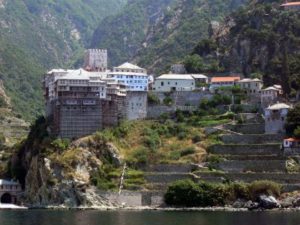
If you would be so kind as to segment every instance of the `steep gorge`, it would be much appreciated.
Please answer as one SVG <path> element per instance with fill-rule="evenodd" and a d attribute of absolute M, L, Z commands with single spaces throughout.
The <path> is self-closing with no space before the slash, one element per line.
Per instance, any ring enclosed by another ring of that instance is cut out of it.
<path fill-rule="evenodd" d="M 150 70 L 150 72 L 159 72 L 164 71 L 168 68 L 170 64 L 177 61 L 192 50 L 200 39 L 208 37 L 213 24 L 217 24 L 222 21 L 225 16 L 245 3 L 247 0 L 228 0 L 224 1 L 214 0 L 195 0 L 191 1 L 183 0 L 177 0 L 143 1 L 131 0 L 127 5 L 119 14 L 107 18 L 99 25 L 92 39 L 92 47 L 108 48 L 110 52 L 111 65 L 116 65 L 126 60 L 132 60 Z"/>

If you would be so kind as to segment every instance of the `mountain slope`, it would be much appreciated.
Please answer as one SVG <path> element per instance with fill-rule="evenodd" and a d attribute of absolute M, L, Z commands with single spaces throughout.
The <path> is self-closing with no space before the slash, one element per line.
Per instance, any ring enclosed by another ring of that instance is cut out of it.
<path fill-rule="evenodd" d="M 107 48 L 109 53 L 110 65 L 116 65 L 133 58 L 143 42 L 150 27 L 157 22 L 158 19 L 164 14 L 167 7 L 177 0 L 159 0 L 155 1 L 149 0 L 130 0 L 121 12 L 102 21 L 95 32 L 92 38 L 92 42 L 91 46 L 97 48 Z"/>
<path fill-rule="evenodd" d="M 11 100 L 14 111 L 21 114 L 25 119 L 30 120 L 34 119 L 37 114 L 41 114 L 43 110 L 42 98 L 41 81 L 43 73 L 48 69 L 52 67 L 60 67 L 75 59 L 82 52 L 84 44 L 88 42 L 91 32 L 100 21 L 106 16 L 117 12 L 125 1 L 123 0 L 114 0 L 110 1 L 102 0 L 91 0 L 87 1 L 79 0 L 33 0 L 2 0 L 0 8 L 0 77 Z"/>
<path fill-rule="evenodd" d="M 262 76 L 266 85 L 270 85 L 276 83 L 280 83 L 283 87 L 285 93 L 294 95 L 296 90 L 300 88 L 300 75 L 299 73 L 300 57 L 299 53 L 300 49 L 300 16 L 299 11 L 289 10 L 285 10 L 279 5 L 283 2 L 278 0 L 260 1 L 255 0 L 249 3 L 247 7 L 234 13 L 221 28 L 212 36 L 210 40 L 200 41 L 199 45 L 195 48 L 194 53 L 202 57 L 203 61 L 217 60 L 219 67 L 228 72 L 238 72 L 243 73 L 246 77 L 255 76 Z"/>
<path fill-rule="evenodd" d="M 183 0 L 161 0 L 157 2 L 143 0 L 145 1 L 131 0 L 121 13 L 104 20 L 99 26 L 92 39 L 92 47 L 108 48 L 110 53 L 111 64 L 115 65 L 129 59 L 135 61 L 143 66 L 147 67 L 152 72 L 159 72 L 191 51 L 200 38 L 208 37 L 211 27 L 211 21 L 220 21 L 230 12 L 247 1 L 245 0 L 227 0 L 223 1 L 219 0 L 195 0 L 191 1 Z"/>

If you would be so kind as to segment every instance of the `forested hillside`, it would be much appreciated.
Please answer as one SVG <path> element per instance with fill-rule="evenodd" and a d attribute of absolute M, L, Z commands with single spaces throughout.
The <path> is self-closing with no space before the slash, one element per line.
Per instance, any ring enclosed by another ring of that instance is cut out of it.
<path fill-rule="evenodd" d="M 194 72 L 238 72 L 242 73 L 247 77 L 262 77 L 266 85 L 277 83 L 282 85 L 286 94 L 294 95 L 296 90 L 300 88 L 300 57 L 299 53 L 300 47 L 300 17 L 299 10 L 285 10 L 279 5 L 283 2 L 279 0 L 261 1 L 252 1 L 243 9 L 237 11 L 227 18 L 226 23 L 207 40 L 202 40 L 193 51 L 192 55 L 186 58 L 185 62 L 189 71 Z"/>
<path fill-rule="evenodd" d="M 0 78 L 3 82 L 7 93 L 11 100 L 14 111 L 21 114 L 25 119 L 29 120 L 33 119 L 42 112 L 43 106 L 42 101 L 41 80 L 43 74 L 48 68 L 62 66 L 77 59 L 77 54 L 81 54 L 84 44 L 88 42 L 92 32 L 100 21 L 107 16 L 116 13 L 122 6 L 125 0 L 114 0 L 110 1 L 102 0 L 91 0 L 87 1 L 79 0 L 63 0 L 58 1 L 40 0 L 4 0 L 0 2 Z"/>
<path fill-rule="evenodd" d="M 92 47 L 108 48 L 110 52 L 110 61 L 112 65 L 117 65 L 128 59 L 133 60 L 147 68 L 152 72 L 159 72 L 165 70 L 171 63 L 175 62 L 192 50 L 200 39 L 208 37 L 212 29 L 218 26 L 218 25 L 226 15 L 246 2 L 246 0 L 195 0 L 191 1 L 183 0 L 162 0 L 156 1 L 142 0 L 131 0 L 127 5 L 119 14 L 110 17 L 101 22 L 92 39 Z"/>

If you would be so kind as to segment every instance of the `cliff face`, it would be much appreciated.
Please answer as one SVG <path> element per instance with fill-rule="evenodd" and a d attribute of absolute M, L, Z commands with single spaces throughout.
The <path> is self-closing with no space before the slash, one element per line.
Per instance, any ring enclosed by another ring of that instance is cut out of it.
<path fill-rule="evenodd" d="M 92 48 L 107 48 L 109 51 L 110 64 L 115 66 L 133 58 L 137 51 L 141 46 L 150 28 L 157 23 L 158 19 L 164 15 L 167 8 L 178 0 L 159 0 L 155 1 L 149 0 L 130 0 L 120 13 L 105 19 L 100 23 L 93 36 L 91 44 Z"/>
<path fill-rule="evenodd" d="M 291 10 L 287 11 L 280 7 L 281 1 L 250 1 L 247 7 L 232 14 L 214 33 L 209 41 L 216 47 L 207 51 L 204 44 L 200 42 L 198 46 L 203 46 L 194 49 L 194 53 L 200 55 L 204 60 L 217 59 L 220 67 L 227 71 L 243 73 L 247 77 L 254 75 L 262 76 L 266 85 L 280 83 L 283 87 L 286 93 L 291 93 L 291 90 L 299 88 L 299 81 L 297 81 L 299 74 L 299 64 L 300 60 L 299 56 L 300 30 L 299 24 L 300 18 L 298 11 Z"/>
<path fill-rule="evenodd" d="M 97 194 L 97 189 L 93 185 L 91 181 L 93 176 L 98 173 L 105 164 L 109 164 L 118 167 L 121 163 L 118 151 L 113 145 L 91 137 L 79 140 L 75 142 L 69 143 L 63 140 L 49 141 L 45 133 L 40 135 L 45 137 L 37 136 L 32 139 L 33 135 L 41 131 L 43 125 L 36 128 L 35 132 L 31 132 L 27 141 L 23 143 L 20 149 L 13 157 L 11 163 L 11 176 L 20 180 L 23 185 L 25 192 L 22 201 L 28 205 L 38 207 L 52 206 L 81 207 L 95 207 L 110 206 L 112 204 Z"/>
<path fill-rule="evenodd" d="M 101 22 L 92 39 L 92 47 L 108 48 L 110 53 L 111 63 L 115 65 L 129 59 L 134 61 L 150 70 L 150 72 L 160 72 L 192 50 L 200 39 L 208 37 L 211 29 L 211 22 L 216 21 L 220 22 L 226 15 L 245 3 L 245 0 L 227 0 L 223 1 L 215 0 L 195 0 L 191 1 L 187 0 L 170 0 L 148 1 L 133 0 L 128 2 L 127 6 L 118 14 L 108 18 Z"/>

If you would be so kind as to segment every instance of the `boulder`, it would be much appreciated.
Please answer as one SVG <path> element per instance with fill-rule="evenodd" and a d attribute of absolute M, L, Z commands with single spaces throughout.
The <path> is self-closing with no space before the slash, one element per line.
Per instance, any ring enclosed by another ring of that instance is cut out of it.
<path fill-rule="evenodd" d="M 293 206 L 296 207 L 300 207 L 300 196 L 299 196 L 295 198 L 294 199 L 292 203 Z"/>
<path fill-rule="evenodd" d="M 288 208 L 293 207 L 293 203 L 295 200 L 295 198 L 291 197 L 288 197 L 284 198 L 284 199 L 280 201 L 280 205 L 284 208 Z"/>
<path fill-rule="evenodd" d="M 250 210 L 258 209 L 259 208 L 259 204 L 257 202 L 247 201 L 244 205 L 244 207 L 249 209 Z"/>
<path fill-rule="evenodd" d="M 245 208 L 245 204 L 248 203 L 243 199 L 237 199 L 232 205 L 233 208 Z"/>
<path fill-rule="evenodd" d="M 280 207 L 280 205 L 276 199 L 276 198 L 272 196 L 262 195 L 259 198 L 259 206 L 265 209 L 271 209 Z"/>

